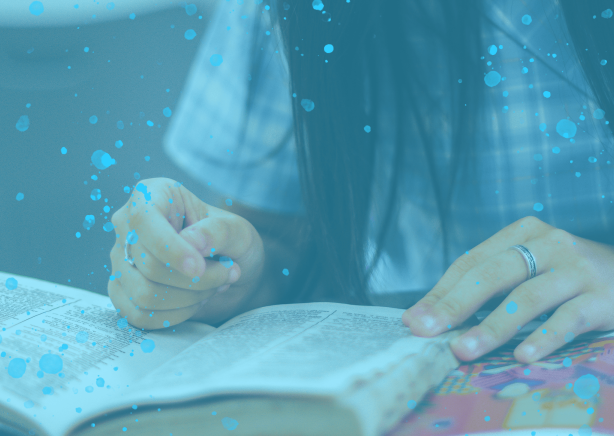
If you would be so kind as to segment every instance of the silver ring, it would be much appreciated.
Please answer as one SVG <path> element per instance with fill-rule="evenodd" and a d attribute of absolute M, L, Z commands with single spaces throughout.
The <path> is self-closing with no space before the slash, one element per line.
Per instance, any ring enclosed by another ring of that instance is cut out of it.
<path fill-rule="evenodd" d="M 128 253 L 128 240 L 127 238 L 124 244 L 125 260 L 129 262 L 132 266 L 136 266 L 134 264 L 134 258 L 130 259 L 131 253 Z"/>
<path fill-rule="evenodd" d="M 522 245 L 515 245 L 508 248 L 509 249 L 513 249 L 521 253 L 523 257 L 528 268 L 528 276 L 527 280 L 534 278 L 536 275 L 536 260 L 532 253 L 528 249 Z"/>

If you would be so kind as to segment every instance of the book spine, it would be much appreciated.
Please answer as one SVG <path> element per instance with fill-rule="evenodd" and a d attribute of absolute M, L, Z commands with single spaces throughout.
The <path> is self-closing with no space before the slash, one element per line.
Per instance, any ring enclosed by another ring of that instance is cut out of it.
<path fill-rule="evenodd" d="M 417 405 L 429 390 L 439 385 L 451 370 L 457 368 L 460 364 L 449 347 L 449 341 L 454 337 L 464 333 L 464 331 L 454 331 L 443 334 L 440 340 L 428 344 L 422 352 L 411 355 L 401 361 L 385 372 L 381 373 L 375 378 L 365 382 L 340 399 L 343 406 L 352 409 L 361 425 L 362 431 L 362 436 L 379 436 L 389 430 L 411 411 L 407 402 L 414 400 Z"/>

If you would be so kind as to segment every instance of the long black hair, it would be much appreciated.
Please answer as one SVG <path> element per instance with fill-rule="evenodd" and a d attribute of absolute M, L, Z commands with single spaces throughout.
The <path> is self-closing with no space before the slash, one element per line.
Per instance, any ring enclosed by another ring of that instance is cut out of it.
<path fill-rule="evenodd" d="M 291 78 L 295 142 L 304 203 L 309 221 L 301 231 L 301 260 L 289 288 L 293 301 L 303 301 L 318 286 L 325 286 L 333 298 L 357 304 L 369 304 L 367 282 L 380 254 L 388 230 L 397 211 L 395 201 L 406 147 L 423 146 L 435 192 L 444 248 L 444 271 L 448 255 L 448 212 L 453 189 L 443 190 L 436 177 L 433 153 L 435 124 L 430 119 L 443 115 L 437 101 L 429 101 L 424 91 L 427 84 L 420 82 L 413 72 L 424 67 L 415 45 L 408 38 L 408 29 L 429 38 L 440 38 L 447 49 L 449 80 L 462 78 L 463 86 L 454 87 L 451 97 L 452 155 L 452 188 L 458 172 L 472 164 L 476 130 L 476 109 L 482 100 L 484 67 L 479 61 L 486 48 L 482 46 L 481 30 L 485 20 L 482 0 L 426 2 L 402 0 L 368 1 L 325 0 L 323 9 L 311 0 L 272 1 L 272 24 L 280 29 Z M 602 108 L 608 113 L 613 107 L 611 88 L 614 84 L 610 69 L 603 69 L 596 59 L 597 53 L 606 53 L 614 41 L 608 20 L 592 20 L 607 8 L 606 0 L 590 1 L 560 0 L 565 20 L 585 72 Z M 395 158 L 375 254 L 368 266 L 365 255 L 367 231 L 374 173 L 375 134 L 365 132 L 366 124 L 376 133 L 379 127 L 377 114 L 382 110 L 378 97 L 383 85 L 393 87 L 395 94 L 393 111 L 396 115 Z M 327 63 L 323 46 L 333 44 L 335 56 Z M 382 66 L 389 67 L 392 83 L 382 83 Z M 307 112 L 301 103 L 306 99 L 314 101 L 315 110 Z M 436 14 L 425 6 L 437 7 Z"/>

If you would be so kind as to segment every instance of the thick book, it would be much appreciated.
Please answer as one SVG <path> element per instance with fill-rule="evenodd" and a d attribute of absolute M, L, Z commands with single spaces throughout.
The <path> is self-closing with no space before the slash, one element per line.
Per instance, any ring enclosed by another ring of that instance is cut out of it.
<path fill-rule="evenodd" d="M 0 272 L 0 425 L 31 435 L 100 435 L 133 434 L 174 436 L 187 435 L 275 435 L 381 435 L 398 423 L 429 390 L 440 383 L 459 364 L 447 342 L 464 330 L 453 330 L 433 338 L 414 337 L 401 320 L 402 309 L 327 303 L 311 303 L 269 306 L 242 313 L 217 328 L 191 321 L 159 330 L 142 330 L 128 324 L 107 297 L 84 290 Z"/>

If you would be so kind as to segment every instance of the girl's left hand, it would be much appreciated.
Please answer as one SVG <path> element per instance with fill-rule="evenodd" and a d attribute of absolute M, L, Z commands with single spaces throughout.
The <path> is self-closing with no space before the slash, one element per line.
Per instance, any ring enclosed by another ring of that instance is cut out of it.
<path fill-rule="evenodd" d="M 548 355 L 578 335 L 592 330 L 605 331 L 614 330 L 614 246 L 583 239 L 529 216 L 516 221 L 456 260 L 429 293 L 414 306 L 403 313 L 403 321 L 415 335 L 429 337 L 439 334 L 462 323 L 493 297 L 507 295 L 502 303 L 478 325 L 451 341 L 451 349 L 460 360 L 468 361 L 478 358 L 503 344 L 513 337 L 521 327 L 541 314 L 558 307 L 552 316 L 515 349 L 514 356 L 519 362 L 530 363 Z M 537 269 L 536 276 L 528 281 L 528 268 L 522 255 L 509 247 L 518 244 L 525 246 L 535 257 Z"/>

